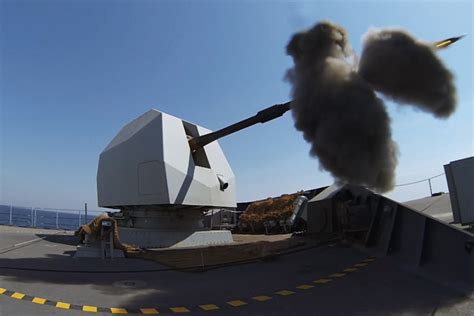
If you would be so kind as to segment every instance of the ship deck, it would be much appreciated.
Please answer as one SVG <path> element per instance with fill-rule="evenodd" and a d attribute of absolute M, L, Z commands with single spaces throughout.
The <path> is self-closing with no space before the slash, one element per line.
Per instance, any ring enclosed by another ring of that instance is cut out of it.
<path fill-rule="evenodd" d="M 224 267 L 203 272 L 187 272 L 177 271 L 155 262 L 136 259 L 116 259 L 112 260 L 73 258 L 77 241 L 72 232 L 0 226 L 0 315 L 85 315 L 89 312 L 105 315 L 117 313 L 136 314 L 171 314 L 185 312 L 197 315 L 213 314 L 222 315 L 386 315 L 394 314 L 415 315 L 473 315 L 474 300 L 452 288 L 423 278 L 400 267 L 388 257 L 378 258 L 370 257 L 362 251 L 338 242 L 275 257 L 270 260 Z"/>

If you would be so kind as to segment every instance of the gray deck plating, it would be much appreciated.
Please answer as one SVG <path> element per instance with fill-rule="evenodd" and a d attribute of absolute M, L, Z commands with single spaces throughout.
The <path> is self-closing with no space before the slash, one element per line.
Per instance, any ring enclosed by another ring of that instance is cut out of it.
<path fill-rule="evenodd" d="M 279 257 L 274 261 L 235 266 L 199 273 L 177 272 L 155 263 L 141 260 L 119 259 L 112 262 L 92 259 L 73 259 L 72 255 L 75 248 L 75 240 L 71 233 L 0 226 L 0 269 L 0 287 L 9 291 L 0 296 L 0 315 L 75 315 L 84 314 L 79 308 L 85 305 L 95 307 L 124 307 L 129 312 L 145 313 L 139 308 L 156 308 L 161 314 L 178 312 L 186 310 L 170 308 L 182 307 L 196 314 L 209 314 L 200 305 L 212 309 L 218 307 L 213 313 L 231 315 L 288 315 L 292 314 L 345 315 L 369 315 L 392 314 L 419 315 L 472 315 L 473 301 L 452 290 L 399 269 L 390 259 L 384 258 L 364 265 L 365 254 L 354 249 L 338 244 Z M 12 298 L 13 291 L 27 294 L 30 301 L 35 297 L 72 304 L 68 310 Z M 75 272 L 34 271 L 13 270 L 8 268 L 67 270 Z M 43 239 L 14 248 L 8 246 L 39 237 Z M 313 283 L 322 278 L 333 280 L 329 282 Z M 343 272 L 351 267 L 358 270 Z"/>

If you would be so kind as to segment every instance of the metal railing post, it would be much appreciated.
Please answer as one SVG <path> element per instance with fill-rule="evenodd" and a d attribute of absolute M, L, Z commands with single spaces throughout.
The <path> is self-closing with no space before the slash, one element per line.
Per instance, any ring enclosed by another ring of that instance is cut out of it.
<path fill-rule="evenodd" d="M 31 207 L 31 227 L 33 227 L 33 209 L 35 208 Z"/>
<path fill-rule="evenodd" d="M 58 226 L 59 222 L 58 220 L 59 218 L 59 212 L 60 211 L 56 210 L 56 229 L 59 229 L 59 224 Z"/>
<path fill-rule="evenodd" d="M 88 214 L 87 203 L 85 203 L 85 224 L 89 223 L 88 222 Z"/>
<path fill-rule="evenodd" d="M 81 226 L 81 211 L 79 208 L 78 212 L 79 216 L 79 221 L 78 226 Z"/>
<path fill-rule="evenodd" d="M 430 195 L 432 196 L 433 194 L 432 190 L 431 179 L 428 179 L 430 191 Z"/>
<path fill-rule="evenodd" d="M 38 226 L 37 225 L 37 210 L 38 209 L 34 208 L 34 227 Z"/>
<path fill-rule="evenodd" d="M 9 224 L 12 225 L 12 210 L 13 206 L 11 205 L 10 205 Z"/>

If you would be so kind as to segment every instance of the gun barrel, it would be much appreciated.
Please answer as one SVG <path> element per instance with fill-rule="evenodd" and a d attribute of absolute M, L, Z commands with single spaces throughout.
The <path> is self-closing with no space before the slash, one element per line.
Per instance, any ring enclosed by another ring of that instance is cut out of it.
<path fill-rule="evenodd" d="M 260 111 L 255 115 L 251 117 L 226 127 L 211 133 L 189 139 L 189 144 L 192 151 L 194 151 L 218 139 L 241 130 L 245 128 L 249 127 L 258 123 L 264 123 L 271 120 L 281 116 L 289 110 L 290 108 L 291 101 L 283 104 L 277 104 Z"/>

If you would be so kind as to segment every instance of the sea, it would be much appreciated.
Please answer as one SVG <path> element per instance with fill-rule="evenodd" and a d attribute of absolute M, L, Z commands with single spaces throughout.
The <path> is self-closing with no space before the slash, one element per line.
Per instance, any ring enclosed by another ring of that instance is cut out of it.
<path fill-rule="evenodd" d="M 0 225 L 7 225 L 23 227 L 32 227 L 52 229 L 73 230 L 77 229 L 82 225 L 89 222 L 98 215 L 103 211 L 89 210 L 87 218 L 85 217 L 84 210 L 72 210 L 50 209 L 27 207 L 4 205 L 0 205 Z"/>

